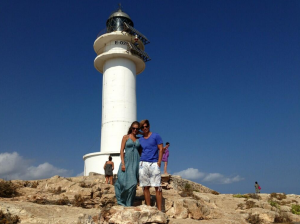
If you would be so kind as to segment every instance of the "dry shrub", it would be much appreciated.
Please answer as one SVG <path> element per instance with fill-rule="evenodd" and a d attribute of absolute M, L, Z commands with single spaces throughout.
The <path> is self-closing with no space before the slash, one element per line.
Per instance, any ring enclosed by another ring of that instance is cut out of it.
<path fill-rule="evenodd" d="M 237 209 L 239 209 L 243 210 L 244 209 L 244 205 L 246 204 L 240 203 L 237 205 Z"/>
<path fill-rule="evenodd" d="M 283 194 L 277 193 L 271 193 L 270 196 L 270 200 L 274 199 L 274 198 L 278 200 L 281 200 L 286 199 L 286 195 L 284 192 Z"/>
<path fill-rule="evenodd" d="M 67 196 L 62 197 L 64 198 L 59 199 L 54 203 L 57 205 L 67 205 L 71 204 L 71 203 Z"/>
<path fill-rule="evenodd" d="M 211 194 L 217 195 L 221 194 L 218 192 L 213 190 L 212 192 L 211 190 Z"/>
<path fill-rule="evenodd" d="M 183 197 L 188 197 L 193 196 L 193 191 L 192 186 L 188 183 L 186 183 L 180 195 Z"/>
<path fill-rule="evenodd" d="M 96 215 L 92 217 L 92 218 L 95 224 L 96 223 L 100 223 L 100 218 L 101 218 L 100 214 L 98 215 Z"/>
<path fill-rule="evenodd" d="M 110 219 L 111 212 L 110 214 L 111 211 L 110 208 L 107 208 L 105 207 L 101 210 L 100 215 L 100 223 L 104 223 L 109 221 L 108 220 Z"/>
<path fill-rule="evenodd" d="M 46 199 L 36 199 L 32 202 L 35 203 L 43 205 L 48 205 L 55 204 L 51 201 Z"/>
<path fill-rule="evenodd" d="M 4 214 L 1 209 L 0 212 L 0 223 L 3 224 L 16 224 L 20 222 L 20 220 L 19 216 L 15 215 L 11 215 L 9 212 Z"/>
<path fill-rule="evenodd" d="M 17 186 L 13 183 L 10 181 L 0 181 L 0 197 L 6 198 L 10 198 L 16 196 L 17 196 Z"/>
<path fill-rule="evenodd" d="M 248 197 L 252 199 L 260 200 L 261 198 L 262 197 L 257 194 L 251 193 L 246 195 L 248 196 Z"/>
<path fill-rule="evenodd" d="M 246 209 L 255 208 L 253 207 L 258 207 L 255 203 L 254 201 L 246 201 Z"/>
<path fill-rule="evenodd" d="M 263 222 L 259 217 L 259 215 L 257 214 L 251 214 L 253 213 L 249 214 L 248 219 L 247 217 L 246 221 L 252 224 L 262 224 Z"/>
<path fill-rule="evenodd" d="M 31 188 L 37 188 L 38 184 L 39 185 L 38 181 L 34 181 L 31 186 Z"/>
<path fill-rule="evenodd" d="M 36 199 L 32 202 L 35 203 L 42 205 L 67 205 L 71 204 L 71 201 L 67 198 L 69 197 L 65 196 L 63 198 L 56 200 L 50 201 L 52 200 L 44 199 Z"/>
<path fill-rule="evenodd" d="M 257 207 L 258 207 L 255 203 L 254 201 L 246 201 L 246 203 L 245 204 L 241 203 L 237 205 L 237 209 L 241 209 L 241 210 L 254 208 Z"/>
<path fill-rule="evenodd" d="M 34 182 L 26 181 L 25 181 L 23 185 L 24 187 L 37 188 L 38 184 L 39 185 L 38 181 L 32 181 Z"/>
<path fill-rule="evenodd" d="M 274 220 L 274 223 L 291 223 L 292 221 L 285 212 L 280 212 L 278 217 L 277 215 Z"/>
<path fill-rule="evenodd" d="M 298 204 L 298 201 L 297 201 L 293 199 L 292 202 Z"/>
<path fill-rule="evenodd" d="M 281 205 L 288 205 L 292 203 L 292 201 L 279 201 L 278 203 Z"/>
<path fill-rule="evenodd" d="M 91 188 L 96 185 L 96 183 L 90 184 L 86 184 L 85 182 L 81 182 L 80 185 L 80 187 L 85 188 Z"/>
<path fill-rule="evenodd" d="M 77 194 L 74 196 L 73 204 L 74 206 L 79 207 L 85 208 L 85 203 L 84 203 L 86 199 L 81 196 L 83 195 Z"/>
<path fill-rule="evenodd" d="M 60 194 L 66 192 L 66 190 L 62 190 L 61 186 L 57 187 L 59 188 L 49 189 L 48 191 L 54 194 Z"/>

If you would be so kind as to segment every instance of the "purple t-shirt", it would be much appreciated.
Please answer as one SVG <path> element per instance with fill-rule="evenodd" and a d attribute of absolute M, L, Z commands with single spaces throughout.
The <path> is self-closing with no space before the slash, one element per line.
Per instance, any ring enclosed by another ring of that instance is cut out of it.
<path fill-rule="evenodd" d="M 152 133 L 148 139 L 143 138 L 145 137 L 140 137 L 139 140 L 140 144 L 142 148 L 142 153 L 140 159 L 140 161 L 151 162 L 157 162 L 159 157 L 158 151 L 159 153 L 158 146 L 159 144 L 163 144 L 163 143 L 162 139 L 159 134 L 155 133 L 152 132 Z"/>
<path fill-rule="evenodd" d="M 163 155 L 162 160 L 164 162 L 168 162 L 169 152 L 169 151 L 170 150 L 166 149 Z"/>

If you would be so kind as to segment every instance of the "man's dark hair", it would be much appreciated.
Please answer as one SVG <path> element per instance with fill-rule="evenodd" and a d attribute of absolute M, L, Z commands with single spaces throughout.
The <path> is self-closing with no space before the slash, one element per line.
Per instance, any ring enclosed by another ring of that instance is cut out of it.
<path fill-rule="evenodd" d="M 170 143 L 168 142 L 166 142 L 166 145 L 170 145 Z"/>

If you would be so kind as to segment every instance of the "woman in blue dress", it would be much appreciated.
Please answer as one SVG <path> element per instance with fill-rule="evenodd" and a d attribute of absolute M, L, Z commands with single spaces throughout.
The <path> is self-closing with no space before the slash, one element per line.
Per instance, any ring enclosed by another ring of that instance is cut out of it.
<path fill-rule="evenodd" d="M 139 131 L 139 122 L 134 121 L 131 125 L 126 136 L 124 134 L 121 144 L 120 154 L 121 158 L 121 163 L 118 172 L 117 176 L 117 180 L 115 184 L 115 191 L 118 204 L 125 206 L 132 206 L 133 204 L 136 193 L 136 189 L 138 181 L 139 173 L 139 169 L 140 153 L 139 155 L 140 145 L 139 140 L 136 136 Z M 125 154 L 124 152 L 125 149 Z"/>

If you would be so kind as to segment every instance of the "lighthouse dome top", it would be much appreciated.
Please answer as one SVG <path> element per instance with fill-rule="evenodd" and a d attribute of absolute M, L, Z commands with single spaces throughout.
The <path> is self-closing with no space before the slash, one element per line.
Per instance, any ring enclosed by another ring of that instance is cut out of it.
<path fill-rule="evenodd" d="M 120 9 L 116 10 L 118 11 L 112 13 L 108 19 L 109 19 L 113 17 L 123 17 L 127 18 L 131 20 L 130 16 L 126 13 L 124 12 Z"/>
<path fill-rule="evenodd" d="M 131 26 L 133 27 L 134 25 L 130 17 L 127 13 L 123 12 L 121 8 L 119 8 L 119 9 L 111 14 L 108 19 L 106 23 L 107 30 L 108 34 L 109 32 L 118 31 L 123 31 L 124 29 L 124 22 L 125 22 Z"/>

